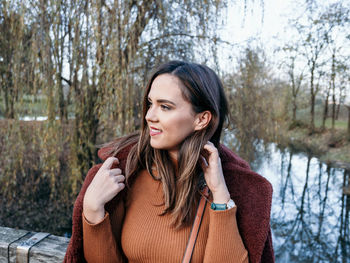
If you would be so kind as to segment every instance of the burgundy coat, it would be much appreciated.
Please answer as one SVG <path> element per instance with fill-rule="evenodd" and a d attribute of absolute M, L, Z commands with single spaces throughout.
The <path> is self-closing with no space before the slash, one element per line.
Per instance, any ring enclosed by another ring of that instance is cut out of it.
<path fill-rule="evenodd" d="M 249 259 L 250 263 L 267 263 L 274 262 L 274 255 L 272 243 L 270 224 L 270 217 L 272 197 L 272 186 L 265 178 L 252 171 L 246 161 L 237 156 L 225 146 L 220 145 L 219 150 L 223 171 L 227 186 L 232 198 L 237 206 L 237 222 L 240 233 L 245 246 L 248 251 Z M 64 262 L 86 262 L 83 252 L 83 239 L 82 220 L 83 200 L 85 192 L 101 165 L 101 163 L 91 168 L 86 177 L 83 185 L 74 205 L 73 216 L 72 236 L 66 252 Z M 112 211 L 116 204 L 125 194 L 125 189 L 104 206 L 107 212 Z M 121 151 L 116 157 L 120 160 L 119 166 L 124 172 L 127 157 L 130 147 Z M 99 150 L 99 157 L 103 160 L 108 158 L 107 152 L 111 149 L 103 148 Z"/>

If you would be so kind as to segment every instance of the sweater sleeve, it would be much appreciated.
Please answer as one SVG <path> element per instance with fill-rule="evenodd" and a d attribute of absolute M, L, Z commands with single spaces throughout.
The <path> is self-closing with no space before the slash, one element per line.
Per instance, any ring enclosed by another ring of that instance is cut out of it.
<path fill-rule="evenodd" d="M 96 224 L 92 224 L 88 222 L 83 214 L 83 244 L 85 259 L 89 262 L 101 262 L 105 263 L 110 262 L 123 262 L 122 255 L 118 247 L 117 243 L 113 234 L 109 213 L 107 211 L 106 214 L 102 221 Z"/>
<path fill-rule="evenodd" d="M 65 254 L 64 263 L 85 263 L 86 261 L 84 257 L 83 250 L 83 230 L 82 221 L 83 201 L 86 190 L 97 172 L 102 164 L 97 164 L 90 169 L 84 181 L 83 185 L 75 202 L 74 205 L 72 220 L 72 235 L 68 246 Z"/>
<path fill-rule="evenodd" d="M 209 208 L 209 216 L 210 220 L 209 227 L 208 238 L 205 251 L 204 259 L 203 263 L 220 262 L 230 262 L 235 263 L 248 262 L 248 253 L 244 246 L 243 242 L 238 229 L 236 218 L 236 213 L 237 207 L 234 207 L 231 209 L 220 211 L 216 211 Z"/>

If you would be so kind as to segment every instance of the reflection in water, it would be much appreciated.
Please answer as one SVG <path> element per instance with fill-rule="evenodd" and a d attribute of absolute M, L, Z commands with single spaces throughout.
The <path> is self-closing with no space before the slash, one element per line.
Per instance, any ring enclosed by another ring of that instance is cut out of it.
<path fill-rule="evenodd" d="M 343 169 L 336 169 L 319 162 L 317 158 L 303 154 L 294 154 L 285 149 L 280 151 L 273 143 L 268 148 L 269 156 L 253 162 L 253 169 L 265 177 L 272 183 L 274 190 L 271 217 L 271 223 L 273 234 L 276 262 L 350 262 L 350 236 L 349 227 L 350 195 L 344 195 L 343 190 L 350 186 L 350 172 Z"/>
<path fill-rule="evenodd" d="M 349 222 L 350 200 L 350 195 L 345 195 L 343 192 L 341 202 L 342 203 L 341 208 L 340 223 L 339 232 L 339 236 L 336 248 L 336 253 L 338 253 L 338 248 L 340 247 L 341 254 L 343 258 L 349 258 L 350 256 L 350 252 L 348 248 L 350 243 Z M 350 185 L 350 172 L 345 170 L 344 172 L 343 181 L 343 189 L 347 189 Z"/>

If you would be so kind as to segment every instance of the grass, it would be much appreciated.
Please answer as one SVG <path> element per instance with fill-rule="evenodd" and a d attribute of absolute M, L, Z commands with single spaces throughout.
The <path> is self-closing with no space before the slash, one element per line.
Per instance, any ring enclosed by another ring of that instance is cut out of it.
<path fill-rule="evenodd" d="M 20 102 L 17 103 L 19 107 L 19 113 L 20 115 L 39 116 L 43 116 L 47 114 L 47 101 L 46 96 L 42 96 L 38 95 L 37 96 L 29 95 L 24 95 Z"/>
<path fill-rule="evenodd" d="M 290 129 L 286 127 L 282 128 L 279 133 L 280 143 L 285 146 L 288 146 L 296 151 L 300 151 L 309 153 L 319 158 L 323 162 L 330 164 L 336 167 L 340 167 L 350 169 L 350 138 L 347 132 L 347 124 L 344 120 L 336 122 L 335 129 L 333 130 L 326 125 L 326 130 L 316 129 L 316 132 L 311 134 L 308 125 L 297 125 Z"/>
<path fill-rule="evenodd" d="M 14 106 L 17 117 L 22 117 L 26 116 L 31 117 L 43 116 L 47 116 L 47 97 L 44 95 L 31 95 L 25 94 L 27 95 L 24 95 L 16 102 Z M 0 118 L 4 116 L 5 112 L 5 104 L 4 97 L 0 95 Z M 69 105 L 68 110 L 69 114 L 73 114 L 73 105 Z M 56 109 L 56 112 L 58 112 L 58 109 Z"/>
<path fill-rule="evenodd" d="M 343 120 L 345 119 L 341 120 L 335 120 L 335 128 L 338 129 L 342 129 L 346 130 L 347 128 L 347 120 Z M 332 121 L 331 119 L 327 119 L 325 123 L 325 127 L 329 129 L 333 128 L 332 127 Z M 322 127 L 322 120 L 320 119 L 316 119 L 315 124 L 316 127 Z"/>
<path fill-rule="evenodd" d="M 340 108 L 339 119 L 335 121 L 335 126 L 332 130 L 332 121 L 330 117 L 326 119 L 324 130 L 322 126 L 324 104 L 317 104 L 315 108 L 315 130 L 310 133 L 310 108 L 305 108 L 297 110 L 297 121 L 292 123 L 288 122 L 282 123 L 278 133 L 278 142 L 283 146 L 287 146 L 294 150 L 308 153 L 319 158 L 323 162 L 330 164 L 336 167 L 340 167 L 350 169 L 350 136 L 347 131 L 348 123 L 348 111 L 345 106 Z M 331 114 L 331 109 L 330 107 L 329 114 Z"/>
<path fill-rule="evenodd" d="M 339 118 L 335 121 L 335 129 L 342 129 L 346 130 L 347 128 L 348 122 L 347 117 L 348 119 L 348 113 L 346 108 L 341 106 L 341 110 L 339 114 Z M 322 128 L 323 116 L 323 110 L 324 105 L 318 104 L 315 108 L 315 127 L 318 128 Z M 297 120 L 300 121 L 305 124 L 310 124 L 310 111 L 309 107 L 304 109 L 299 109 L 297 112 Z M 330 116 L 326 120 L 325 126 L 328 130 L 332 128 L 332 121 Z M 329 116 L 331 113 L 331 109 L 329 109 Z"/>
<path fill-rule="evenodd" d="M 18 115 L 19 116 L 42 116 L 46 115 L 47 107 L 47 103 L 46 96 L 36 95 L 37 96 L 31 95 L 24 95 L 14 104 L 15 111 Z M 3 116 L 5 112 L 5 104 L 4 97 L 0 95 L 0 116 Z"/>

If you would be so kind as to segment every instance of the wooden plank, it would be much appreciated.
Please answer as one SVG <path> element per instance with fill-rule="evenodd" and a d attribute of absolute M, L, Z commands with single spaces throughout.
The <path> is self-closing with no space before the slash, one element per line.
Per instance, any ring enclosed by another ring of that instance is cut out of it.
<path fill-rule="evenodd" d="M 30 249 L 29 254 L 30 263 L 39 263 L 45 262 L 49 263 L 54 262 L 62 262 L 69 242 L 69 238 L 50 235 L 39 243 L 34 246 Z M 8 262 L 8 245 L 15 240 L 28 233 L 26 236 L 11 244 L 10 249 L 10 262 L 16 262 L 16 248 L 20 243 L 25 241 L 35 234 L 35 232 L 29 232 L 24 230 L 20 230 L 3 227 L 0 227 L 0 262 Z"/>
<path fill-rule="evenodd" d="M 28 231 L 14 229 L 5 227 L 0 227 L 0 262 L 8 262 L 8 247 L 10 243 L 20 238 L 26 234 L 31 232 Z M 13 260 L 10 262 L 15 262 L 15 256 L 10 249 L 10 258 Z M 11 245 L 13 247 L 15 243 Z M 21 241 L 22 239 L 18 240 Z"/>

